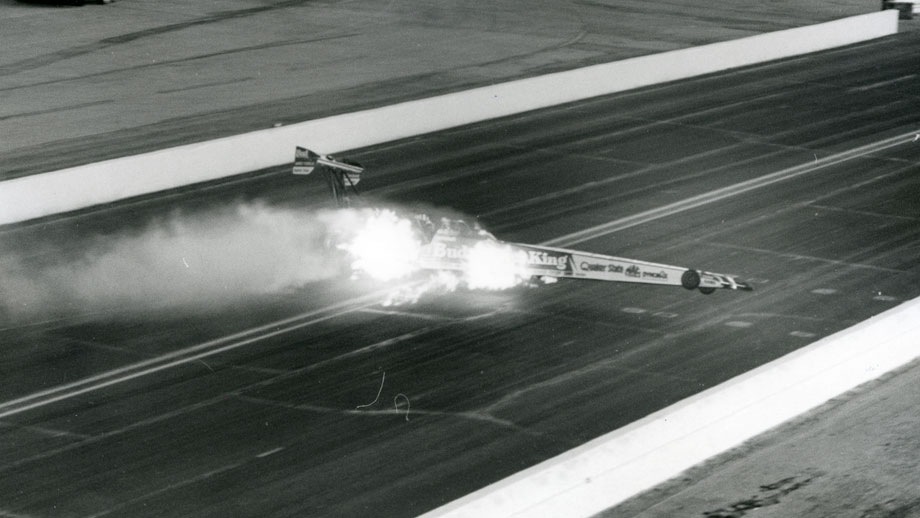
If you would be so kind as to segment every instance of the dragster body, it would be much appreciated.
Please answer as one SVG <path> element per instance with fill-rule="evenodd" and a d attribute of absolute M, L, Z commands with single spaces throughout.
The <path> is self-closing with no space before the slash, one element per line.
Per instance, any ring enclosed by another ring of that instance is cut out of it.
<path fill-rule="evenodd" d="M 578 279 L 680 286 L 690 289 L 698 288 L 705 294 L 719 288 L 750 290 L 748 285 L 730 276 L 675 266 L 587 252 L 537 245 L 505 242 L 498 240 L 485 230 L 470 226 L 461 220 L 443 220 L 422 250 L 420 262 L 423 268 L 434 270 L 467 271 L 470 259 L 480 249 L 506 258 L 505 264 L 510 262 L 521 276 L 544 281 L 551 279 Z"/>
<path fill-rule="evenodd" d="M 464 220 L 441 218 L 436 222 L 427 214 L 414 214 L 412 219 L 415 230 L 422 244 L 417 260 L 419 268 L 426 270 L 454 272 L 462 275 L 474 267 L 511 268 L 515 276 L 539 282 L 552 282 L 558 279 L 576 279 L 678 286 L 710 294 L 717 289 L 752 290 L 751 286 L 731 276 L 688 268 L 588 252 L 538 245 L 506 242 L 499 240 L 476 224 L 471 225 Z M 304 148 L 297 147 L 293 174 L 308 174 L 317 169 L 323 171 L 333 196 L 340 206 L 351 205 L 351 195 L 358 194 L 355 188 L 365 168 L 356 163 L 317 154 Z"/>

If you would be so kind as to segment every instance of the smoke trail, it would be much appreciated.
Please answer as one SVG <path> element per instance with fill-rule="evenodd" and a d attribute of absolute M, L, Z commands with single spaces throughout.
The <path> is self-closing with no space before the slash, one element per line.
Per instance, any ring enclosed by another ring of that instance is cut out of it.
<path fill-rule="evenodd" d="M 201 214 L 175 214 L 138 232 L 97 237 L 82 245 L 75 259 L 38 262 L 27 251 L 0 251 L 0 310 L 14 318 L 32 318 L 40 315 L 86 313 L 131 314 L 151 310 L 182 307 L 217 308 L 254 296 L 274 293 L 337 275 L 342 267 L 326 243 L 328 235 L 327 222 L 336 218 L 292 209 L 273 208 L 260 204 L 245 204 L 231 209 Z"/>

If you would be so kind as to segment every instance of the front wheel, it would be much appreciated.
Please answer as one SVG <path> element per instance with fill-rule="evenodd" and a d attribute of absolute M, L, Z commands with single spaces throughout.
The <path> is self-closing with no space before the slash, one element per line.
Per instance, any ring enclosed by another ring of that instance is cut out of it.
<path fill-rule="evenodd" d="M 708 287 L 700 287 L 699 290 L 702 294 L 707 295 L 709 295 L 715 292 L 716 288 Z"/>
<path fill-rule="evenodd" d="M 699 272 L 693 269 L 689 269 L 682 274 L 681 279 L 681 283 L 684 288 L 691 290 L 697 288 L 701 282 L 701 278 Z"/>

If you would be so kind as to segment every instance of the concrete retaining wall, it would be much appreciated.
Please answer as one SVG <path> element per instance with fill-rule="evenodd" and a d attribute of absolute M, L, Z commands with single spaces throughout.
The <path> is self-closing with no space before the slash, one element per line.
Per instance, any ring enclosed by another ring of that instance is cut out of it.
<path fill-rule="evenodd" d="M 881 11 L 820 24 L 759 35 L 741 39 L 635 58 L 414 101 L 194 144 L 0 182 L 0 224 L 13 223 L 234 175 L 291 162 L 294 145 L 305 145 L 324 153 L 338 152 L 588 98 L 850 44 L 897 33 L 897 11 Z"/>

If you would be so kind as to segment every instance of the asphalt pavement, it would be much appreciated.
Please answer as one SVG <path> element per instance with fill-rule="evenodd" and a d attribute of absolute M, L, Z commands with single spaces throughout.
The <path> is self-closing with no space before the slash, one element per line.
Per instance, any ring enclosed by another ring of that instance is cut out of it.
<path fill-rule="evenodd" d="M 172 306 L 168 267 L 148 284 L 132 250 L 165 250 L 172 236 L 203 227 L 215 236 L 223 217 L 316 209 L 323 187 L 279 169 L 2 230 L 5 258 L 16 257 L 18 272 L 52 272 L 34 307 L 5 306 L 0 337 L 9 360 L 0 365 L 0 514 L 19 516 L 415 516 L 908 300 L 918 296 L 919 144 L 908 139 L 884 150 L 873 143 L 920 129 L 916 109 L 920 39 L 913 33 L 811 56 L 630 92 L 365 149 L 350 155 L 368 167 L 363 196 L 370 202 L 422 204 L 475 217 L 501 239 L 570 245 L 579 230 L 600 229 L 573 248 L 736 274 L 754 284 L 754 293 L 721 292 L 708 296 L 687 290 L 572 281 L 499 292 L 466 292 L 424 297 L 415 305 L 382 306 L 373 286 L 333 276 L 249 293 L 250 284 L 221 286 L 218 296 L 202 287 Z M 283 245 L 249 235 L 228 248 L 239 264 L 287 253 Z M 694 197 L 710 201 L 624 227 L 603 225 Z M 750 191 L 740 188 L 752 179 L 794 169 L 803 173 Z M 196 263 L 178 252 L 166 266 L 180 272 Z M 151 288 L 151 298 L 134 288 L 123 298 L 118 283 Z M 66 279 L 81 279 L 77 292 Z"/>

